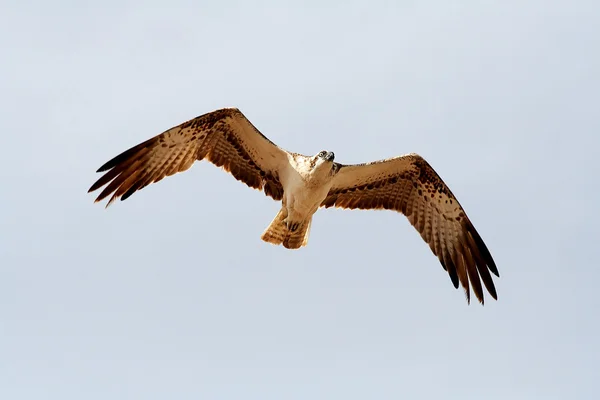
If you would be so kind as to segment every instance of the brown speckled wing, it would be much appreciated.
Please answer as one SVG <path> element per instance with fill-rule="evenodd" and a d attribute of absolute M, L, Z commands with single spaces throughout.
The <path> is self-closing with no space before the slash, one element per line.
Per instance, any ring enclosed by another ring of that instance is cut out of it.
<path fill-rule="evenodd" d="M 497 294 L 490 272 L 499 277 L 498 270 L 490 253 L 485 244 L 454 195 L 435 171 L 423 158 L 415 153 L 399 157 L 366 164 L 352 165 L 339 165 L 340 170 L 334 178 L 333 186 L 321 206 L 354 209 L 384 209 L 393 210 L 403 213 L 439 259 L 443 267 L 448 273 L 455 287 L 461 284 L 464 290 L 469 303 L 470 295 L 469 281 L 478 300 L 484 304 L 482 282 L 492 297 L 497 300 Z"/>
<path fill-rule="evenodd" d="M 283 189 L 277 173 L 287 160 L 287 152 L 277 146 L 259 132 L 240 111 L 234 108 L 227 108 L 205 114 L 170 129 L 118 155 L 99 168 L 97 172 L 106 172 L 90 188 L 88 193 L 107 185 L 94 201 L 100 201 L 111 195 L 107 206 L 120 197 L 123 201 L 139 190 L 166 177 L 189 169 L 196 160 L 207 160 L 231 173 L 235 178 L 258 190 L 264 190 L 265 194 L 277 200 L 282 199 Z"/>

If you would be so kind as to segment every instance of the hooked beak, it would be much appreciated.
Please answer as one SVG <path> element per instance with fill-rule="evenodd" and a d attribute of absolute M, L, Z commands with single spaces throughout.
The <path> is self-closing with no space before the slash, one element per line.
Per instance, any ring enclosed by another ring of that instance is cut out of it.
<path fill-rule="evenodd" d="M 328 152 L 328 154 L 326 156 L 326 160 L 329 161 L 333 161 L 335 156 L 333 152 Z"/>

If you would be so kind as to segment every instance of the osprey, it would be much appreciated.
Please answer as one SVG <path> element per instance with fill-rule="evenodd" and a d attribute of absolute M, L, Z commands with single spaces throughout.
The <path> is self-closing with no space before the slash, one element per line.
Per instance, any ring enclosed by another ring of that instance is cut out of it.
<path fill-rule="evenodd" d="M 455 196 L 430 165 L 418 154 L 410 154 L 364 164 L 346 165 L 335 162 L 333 151 L 322 151 L 312 157 L 290 152 L 279 147 L 259 132 L 237 108 L 225 108 L 205 114 L 174 127 L 118 155 L 100 167 L 97 172 L 106 172 L 91 186 L 88 193 L 107 185 L 94 201 L 100 201 L 111 195 L 106 207 L 116 199 L 125 200 L 137 191 L 168 176 L 189 169 L 195 161 L 205 159 L 231 173 L 235 178 L 281 202 L 282 207 L 260 238 L 264 241 L 291 249 L 297 249 L 307 244 L 313 215 L 321 207 L 337 207 L 349 209 L 382 209 L 393 210 L 404 214 L 430 247 L 448 273 L 455 288 L 462 284 L 468 303 L 470 299 L 469 282 L 478 300 L 484 304 L 482 281 L 492 297 L 498 299 L 490 271 L 499 277 L 497 268 L 489 251 Z"/>

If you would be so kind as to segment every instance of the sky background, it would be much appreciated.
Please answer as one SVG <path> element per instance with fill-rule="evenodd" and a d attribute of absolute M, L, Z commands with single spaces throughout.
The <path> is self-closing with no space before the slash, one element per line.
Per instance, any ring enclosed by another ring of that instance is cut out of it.
<path fill-rule="evenodd" d="M 600 348 L 598 237 L 598 147 L 600 143 L 600 4 L 596 1 L 339 1 L 335 2 L 91 1 L 4 1 L 0 6 L 0 110 L 0 182 L 0 399 L 431 399 L 593 399 L 598 395 Z M 106 210 L 87 191 L 99 166 L 120 152 L 190 118 L 226 106 L 236 106 L 266 135 L 283 148 L 311 155 L 328 148 L 341 163 L 365 162 L 416 151 L 429 161 L 455 193 L 494 256 L 502 277 L 495 280 L 500 300 L 469 305 L 404 215 L 381 211 L 319 210 L 314 219 L 308 247 L 295 252 L 261 242 L 260 236 L 280 206 L 206 162 L 151 186 Z"/>

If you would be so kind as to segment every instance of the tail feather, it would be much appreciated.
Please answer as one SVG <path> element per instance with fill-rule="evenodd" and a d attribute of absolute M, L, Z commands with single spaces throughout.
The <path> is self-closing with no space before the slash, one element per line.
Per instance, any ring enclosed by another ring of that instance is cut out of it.
<path fill-rule="evenodd" d="M 283 247 L 290 249 L 297 249 L 301 247 L 307 245 L 308 241 L 312 219 L 312 217 L 300 224 L 300 225 L 295 232 L 288 232 L 283 241 Z"/>
<path fill-rule="evenodd" d="M 284 239 L 287 232 L 287 227 L 284 221 L 285 217 L 285 212 L 283 208 L 282 208 L 275 217 L 268 227 L 264 232 L 261 237 L 262 240 L 276 245 L 282 244 Z"/>
<path fill-rule="evenodd" d="M 294 232 L 289 230 L 285 221 L 286 215 L 285 209 L 282 208 L 262 235 L 261 239 L 267 242 L 277 245 L 283 244 L 284 247 L 290 249 L 297 249 L 306 245 L 308 241 L 312 217 L 301 223 Z"/>

